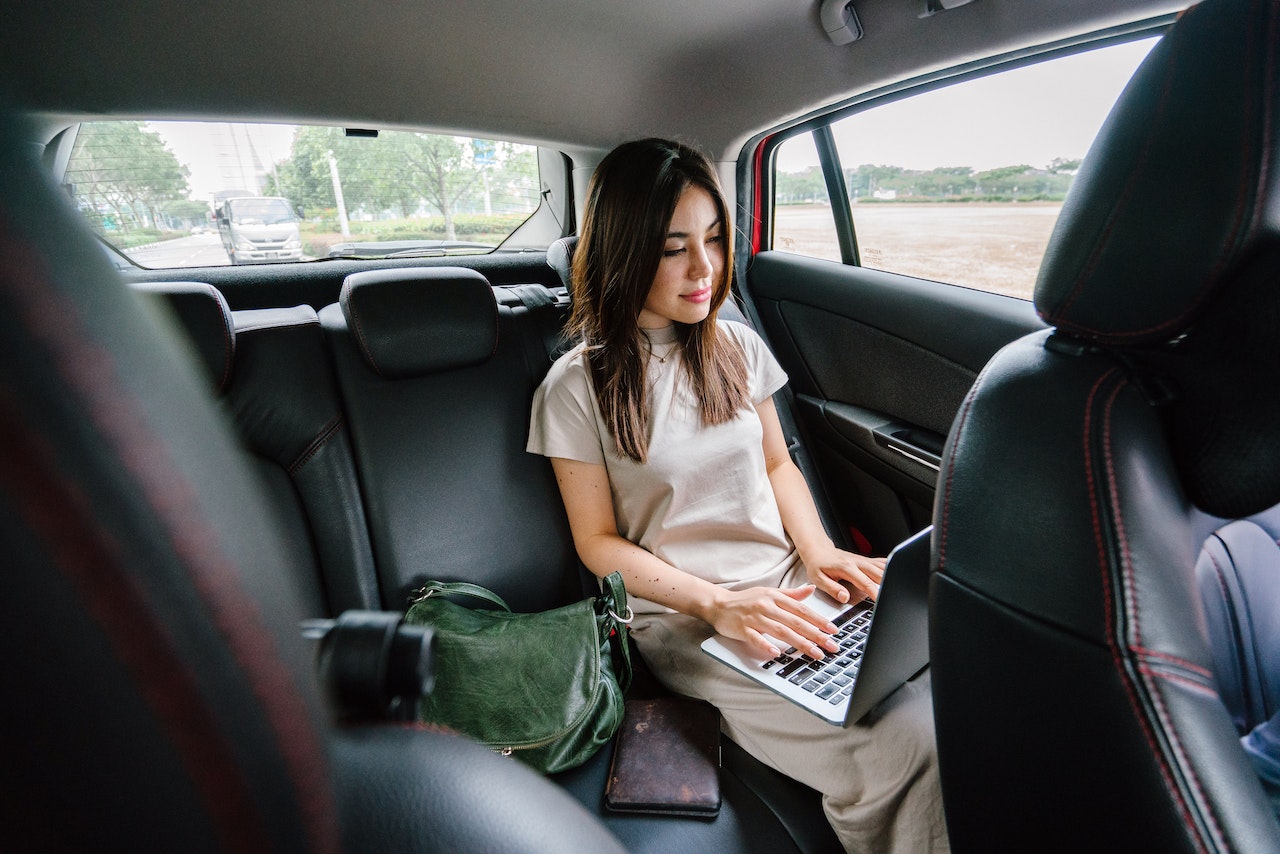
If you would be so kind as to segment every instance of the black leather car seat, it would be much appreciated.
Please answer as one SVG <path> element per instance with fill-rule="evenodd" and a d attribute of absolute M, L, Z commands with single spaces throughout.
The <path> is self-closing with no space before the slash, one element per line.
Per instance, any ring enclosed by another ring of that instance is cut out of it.
<path fill-rule="evenodd" d="M 381 601 L 346 423 L 317 313 L 309 306 L 231 311 L 220 291 L 206 283 L 192 282 L 135 283 L 134 288 L 160 298 L 186 333 L 211 381 L 214 392 L 248 451 L 279 520 L 308 615 L 333 617 L 348 609 L 379 609 Z"/>
<path fill-rule="evenodd" d="M 524 452 L 532 395 L 549 361 L 540 338 L 526 340 L 515 307 L 499 303 L 487 279 L 474 270 L 444 267 L 370 271 L 347 276 L 339 303 L 322 309 L 319 315 L 330 343 L 346 410 L 386 609 L 404 609 L 409 592 L 429 579 L 470 581 L 494 590 L 520 612 L 542 610 L 576 601 L 584 594 L 580 572 L 552 472 L 545 460 Z"/>
<path fill-rule="evenodd" d="M 0 671 L 6 695 L 0 710 L 0 835 L 9 850 L 303 851 L 370 850 L 620 850 L 616 842 L 570 798 L 535 775 L 457 737 L 399 727 L 333 728 L 318 700 L 310 644 L 299 636 L 300 597 L 289 575 L 275 518 L 236 439 L 222 420 L 190 354 L 119 279 L 62 192 L 45 180 L 33 155 L 37 148 L 18 121 L 0 119 L 0 546 L 5 558 Z"/>
<path fill-rule="evenodd" d="M 1219 694 L 1194 568 L 1201 545 L 1220 523 L 1280 504 L 1280 335 L 1280 169 L 1278 163 L 1280 4 L 1271 0 L 1209 0 L 1186 11 L 1152 52 L 1120 98 L 1083 165 L 1046 252 L 1035 294 L 1036 308 L 1053 329 L 1015 341 L 996 355 L 977 379 L 950 432 L 939 480 L 931 603 L 932 669 L 942 784 L 952 842 L 956 851 L 1280 851 L 1280 832 Z"/>

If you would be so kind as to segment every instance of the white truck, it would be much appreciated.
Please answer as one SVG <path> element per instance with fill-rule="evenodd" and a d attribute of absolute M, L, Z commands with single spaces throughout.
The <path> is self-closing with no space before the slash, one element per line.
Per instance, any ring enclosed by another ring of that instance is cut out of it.
<path fill-rule="evenodd" d="M 224 248 L 232 264 L 284 262 L 302 260 L 302 247 L 298 214 L 287 199 L 276 197 L 245 196 L 223 199 L 216 208 L 215 216 Z"/>

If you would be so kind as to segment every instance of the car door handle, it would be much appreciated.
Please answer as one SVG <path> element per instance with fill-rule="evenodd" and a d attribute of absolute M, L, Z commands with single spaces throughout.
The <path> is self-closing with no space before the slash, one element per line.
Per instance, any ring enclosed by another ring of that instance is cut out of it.
<path fill-rule="evenodd" d="M 936 472 L 940 471 L 942 446 L 943 440 L 934 433 L 899 422 L 892 422 L 872 430 L 876 443 L 888 450 L 925 466 Z"/>

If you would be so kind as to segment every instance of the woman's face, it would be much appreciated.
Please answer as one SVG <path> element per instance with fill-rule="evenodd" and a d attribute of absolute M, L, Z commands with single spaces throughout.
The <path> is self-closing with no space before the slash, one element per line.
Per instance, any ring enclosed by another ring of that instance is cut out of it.
<path fill-rule="evenodd" d="M 708 316 L 714 288 L 721 281 L 726 263 L 724 232 L 725 224 L 721 222 L 717 207 L 711 195 L 703 188 L 691 184 L 681 195 L 669 225 L 662 259 L 645 303 L 638 317 L 638 326 L 648 329 L 662 328 L 674 322 L 689 324 L 700 322 Z"/>

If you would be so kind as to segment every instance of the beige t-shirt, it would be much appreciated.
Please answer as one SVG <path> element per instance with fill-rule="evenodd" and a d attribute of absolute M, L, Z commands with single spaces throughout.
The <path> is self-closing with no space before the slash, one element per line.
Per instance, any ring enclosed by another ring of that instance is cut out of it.
<path fill-rule="evenodd" d="M 799 565 L 798 556 L 784 529 L 765 466 L 762 444 L 762 427 L 754 407 L 744 406 L 731 422 L 705 427 L 683 368 L 673 326 L 650 334 L 652 350 L 647 370 L 653 411 L 647 463 L 641 465 L 618 453 L 599 409 L 581 344 L 556 361 L 534 396 L 528 452 L 606 466 L 619 534 L 675 567 L 712 582 L 736 589 L 758 586 L 781 586 L 788 572 Z M 721 321 L 718 329 L 739 341 L 746 356 L 751 402 L 758 405 L 785 384 L 787 377 L 757 333 L 740 323 Z M 630 605 L 639 614 L 671 610 L 633 596 Z"/>

